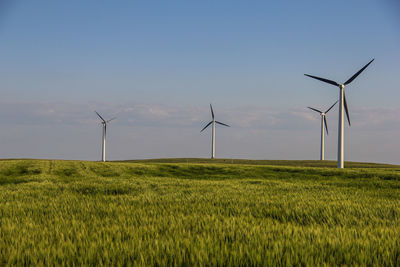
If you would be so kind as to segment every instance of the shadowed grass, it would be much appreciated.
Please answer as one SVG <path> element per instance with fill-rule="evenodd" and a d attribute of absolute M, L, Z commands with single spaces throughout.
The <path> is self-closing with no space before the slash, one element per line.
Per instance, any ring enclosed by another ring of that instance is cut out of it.
<path fill-rule="evenodd" d="M 235 159 L 215 159 L 193 158 L 166 158 L 164 159 L 151 159 L 135 160 L 117 161 L 120 162 L 143 163 L 199 163 L 214 164 L 218 163 L 227 164 L 233 164 L 260 165 L 285 166 L 308 167 L 316 167 L 337 168 L 337 162 L 327 160 L 323 161 L 317 160 L 257 160 Z M 400 165 L 385 164 L 375 163 L 353 162 L 347 162 L 346 160 L 345 164 L 346 168 L 387 168 L 400 170 Z"/>

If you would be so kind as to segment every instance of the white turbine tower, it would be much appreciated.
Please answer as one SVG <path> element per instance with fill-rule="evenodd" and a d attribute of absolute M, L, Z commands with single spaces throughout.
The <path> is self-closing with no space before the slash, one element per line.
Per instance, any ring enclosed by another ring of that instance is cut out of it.
<path fill-rule="evenodd" d="M 211 103 L 210 105 L 211 113 L 212 117 L 212 121 L 207 124 L 200 132 L 201 132 L 207 128 L 208 126 L 212 124 L 212 144 L 211 155 L 211 159 L 214 159 L 215 157 L 215 125 L 216 123 L 224 126 L 231 127 L 228 125 L 215 120 L 214 115 L 213 109 Z"/>
<path fill-rule="evenodd" d="M 319 113 L 320 113 L 321 119 L 321 141 L 320 156 L 320 160 L 324 160 L 324 126 L 328 135 L 328 130 L 326 118 L 326 115 L 333 107 L 338 101 L 336 101 L 329 109 L 324 112 L 323 112 L 319 110 L 311 107 L 307 107 L 310 109 Z"/>
<path fill-rule="evenodd" d="M 95 111 L 95 112 L 102 121 L 101 123 L 103 124 L 103 132 L 102 149 L 102 161 L 105 162 L 106 160 L 106 132 L 107 124 L 111 121 L 117 118 L 115 118 L 115 117 L 111 119 L 106 121 L 100 114 Z"/>
<path fill-rule="evenodd" d="M 349 125 L 351 125 L 345 96 L 344 87 L 349 84 L 363 71 L 375 60 L 373 59 L 344 83 L 340 84 L 334 81 L 306 74 L 305 75 L 312 78 L 331 84 L 339 87 L 340 91 L 339 96 L 339 109 L 338 142 L 338 153 L 337 158 L 338 164 L 338 168 L 344 168 L 344 124 L 343 117 L 344 119 L 343 109 L 344 107 Z"/>

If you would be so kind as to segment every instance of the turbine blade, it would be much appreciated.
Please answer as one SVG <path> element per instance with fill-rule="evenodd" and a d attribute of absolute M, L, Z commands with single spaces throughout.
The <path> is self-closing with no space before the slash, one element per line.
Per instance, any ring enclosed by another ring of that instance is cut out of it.
<path fill-rule="evenodd" d="M 212 121 L 208 123 L 200 132 L 204 131 L 213 121 Z"/>
<path fill-rule="evenodd" d="M 336 101 L 326 112 L 325 110 L 325 114 L 329 112 L 333 107 L 334 106 L 335 106 L 338 101 Z"/>
<path fill-rule="evenodd" d="M 322 113 L 321 111 L 311 107 L 307 107 L 310 109 L 317 112 Z"/>
<path fill-rule="evenodd" d="M 214 121 L 217 123 L 224 126 L 231 127 L 229 125 L 222 123 L 218 121 Z"/>
<path fill-rule="evenodd" d="M 327 123 L 326 116 L 324 116 L 324 120 L 325 128 L 328 136 L 328 130 Z"/>
<path fill-rule="evenodd" d="M 347 104 L 346 97 L 345 98 L 345 94 L 343 91 L 344 97 L 344 105 L 347 118 L 349 125 L 350 127 L 351 125 L 349 115 Z"/>
<path fill-rule="evenodd" d="M 337 82 L 323 78 L 321 78 L 319 77 L 306 74 L 303 75 L 307 76 L 321 81 L 337 86 L 339 86 L 339 84 Z"/>
<path fill-rule="evenodd" d="M 213 109 L 211 103 L 210 105 L 212 117 L 214 120 L 214 114 Z"/>
<path fill-rule="evenodd" d="M 99 116 L 102 121 L 103 119 L 103 122 L 106 122 L 102 116 L 96 111 L 94 112 Z"/>
<path fill-rule="evenodd" d="M 343 84 L 346 85 L 350 83 L 362 72 L 375 60 L 373 59 L 368 63 L 361 69 L 356 73 L 349 79 Z"/>
<path fill-rule="evenodd" d="M 115 117 L 111 119 L 110 119 L 107 121 L 105 122 L 108 123 L 113 120 L 117 118 Z"/>

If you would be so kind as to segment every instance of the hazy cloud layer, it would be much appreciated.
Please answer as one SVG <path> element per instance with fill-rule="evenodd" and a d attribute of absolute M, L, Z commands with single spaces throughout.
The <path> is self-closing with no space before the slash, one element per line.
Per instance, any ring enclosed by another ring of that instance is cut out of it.
<path fill-rule="evenodd" d="M 107 140 L 107 154 L 109 160 L 122 159 L 171 157 L 208 157 L 210 152 L 210 130 L 199 132 L 211 119 L 209 105 L 199 106 L 184 105 L 179 106 L 137 103 L 118 105 L 99 103 L 78 104 L 21 102 L 9 103 L 2 102 L 0 106 L 0 158 L 23 157 L 96 160 L 100 158 L 102 133 L 99 119 L 94 112 L 95 109 L 106 118 L 118 117 L 108 129 Z M 273 159 L 319 159 L 320 119 L 318 114 L 306 108 L 295 108 L 287 110 L 255 106 L 226 107 L 214 105 L 214 110 L 217 120 L 229 124 L 231 128 L 217 126 L 217 157 L 228 158 Z M 400 143 L 397 138 L 400 134 L 400 108 L 355 108 L 351 110 L 352 127 L 345 127 L 345 160 L 376 162 L 400 163 Z M 327 116 L 330 135 L 326 137 L 326 159 L 336 159 L 337 133 L 337 106 Z"/>
<path fill-rule="evenodd" d="M 77 104 L 57 103 L 17 102 L 13 103 L 0 103 L 0 124 L 5 125 L 48 125 L 63 124 L 70 125 L 95 124 L 99 122 L 94 110 L 96 110 L 106 119 L 114 117 L 119 118 L 114 122 L 125 126 L 178 127 L 200 127 L 211 120 L 211 114 L 208 106 L 172 106 L 160 104 L 132 104 L 116 105 L 100 103 Z M 292 131 L 306 129 L 316 124 L 319 120 L 318 114 L 306 108 L 295 108 L 287 110 L 253 106 L 243 106 L 226 108 L 214 106 L 216 119 L 237 128 L 247 128 L 277 130 L 284 129 Z M 359 108 L 350 111 L 352 126 L 361 129 L 377 131 L 382 130 L 400 130 L 400 108 Z M 337 122 L 337 106 L 328 115 L 328 125 L 335 129 Z"/>

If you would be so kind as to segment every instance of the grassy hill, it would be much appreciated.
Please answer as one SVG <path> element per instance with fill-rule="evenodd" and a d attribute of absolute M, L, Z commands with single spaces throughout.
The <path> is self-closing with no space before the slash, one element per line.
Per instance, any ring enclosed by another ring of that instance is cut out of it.
<path fill-rule="evenodd" d="M 359 163 L 345 163 L 352 168 L 341 170 L 333 168 L 335 162 L 303 161 L 258 161 L 234 160 L 178 159 L 165 159 L 107 163 L 74 161 L 40 160 L 0 160 L 0 265 L 30 264 L 35 265 L 121 265 L 125 264 L 148 265 L 191 265 L 195 264 L 232 265 L 355 265 L 400 266 L 400 167 L 395 165 Z"/>

